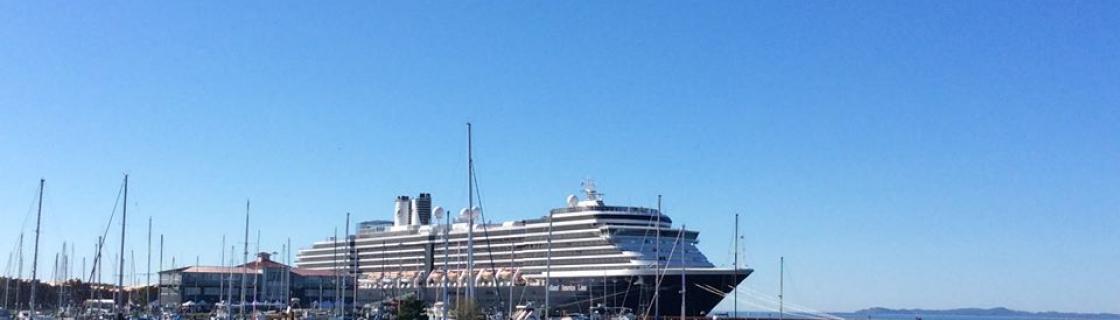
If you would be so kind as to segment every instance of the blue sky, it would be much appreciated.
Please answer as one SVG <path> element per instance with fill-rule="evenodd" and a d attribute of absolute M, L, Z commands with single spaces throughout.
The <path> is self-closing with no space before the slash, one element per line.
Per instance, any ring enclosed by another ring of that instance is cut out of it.
<path fill-rule="evenodd" d="M 431 192 L 438 206 L 465 207 L 465 121 L 475 123 L 477 169 L 488 218 L 499 220 L 540 216 L 578 190 L 581 179 L 593 176 L 611 203 L 653 206 L 659 193 L 673 218 L 701 232 L 702 250 L 719 266 L 731 263 L 731 214 L 741 212 L 746 262 L 757 271 L 745 286 L 767 295 L 776 295 L 778 257 L 787 257 L 787 301 L 820 310 L 846 311 L 872 306 L 936 308 L 1005 306 L 1021 310 L 1120 311 L 1120 108 L 1120 5 L 1114 2 L 953 2 L 931 1 L 663 3 L 645 2 L 380 2 L 374 3 L 184 2 L 0 2 L 0 243 L 6 258 L 21 230 L 29 231 L 38 178 L 47 178 L 41 265 L 49 264 L 63 241 L 78 242 L 78 255 L 88 257 L 113 205 L 123 172 L 131 173 L 129 245 L 143 258 L 146 217 L 166 239 L 166 262 L 218 264 L 222 234 L 238 238 L 245 199 L 251 198 L 262 250 L 278 251 L 285 238 L 300 248 L 343 228 L 345 211 L 360 219 L 389 218 L 394 195 Z"/>

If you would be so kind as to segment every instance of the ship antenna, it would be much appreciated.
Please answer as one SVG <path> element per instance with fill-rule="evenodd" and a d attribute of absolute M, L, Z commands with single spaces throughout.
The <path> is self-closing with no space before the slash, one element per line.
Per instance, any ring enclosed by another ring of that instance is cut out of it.
<path fill-rule="evenodd" d="M 583 190 L 589 200 L 594 201 L 601 201 L 604 194 L 597 191 L 596 185 L 594 180 L 590 178 L 586 178 L 582 184 Z"/>

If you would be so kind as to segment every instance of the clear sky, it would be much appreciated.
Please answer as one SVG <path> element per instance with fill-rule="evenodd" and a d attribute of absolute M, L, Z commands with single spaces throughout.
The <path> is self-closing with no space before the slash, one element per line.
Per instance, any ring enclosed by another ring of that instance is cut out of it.
<path fill-rule="evenodd" d="M 666 213 L 701 233 L 702 249 L 719 266 L 731 264 L 732 213 L 741 212 L 746 262 L 758 271 L 747 281 L 749 289 L 773 296 L 777 291 L 779 256 L 787 257 L 787 301 L 821 310 L 845 311 L 874 306 L 939 308 L 1005 306 L 1024 310 L 1120 311 L 1120 73 L 1120 3 L 1113 1 L 858 1 L 690 3 L 632 2 L 402 2 L 2 1 L 0 5 L 0 252 L 6 258 L 20 232 L 33 230 L 32 210 L 39 177 L 48 179 L 40 264 L 47 271 L 63 241 L 78 242 L 78 256 L 88 258 L 112 208 L 124 172 L 131 174 L 128 244 L 144 267 L 146 217 L 153 217 L 156 233 L 166 235 L 166 262 L 218 264 L 222 234 L 239 239 L 245 199 L 253 199 L 253 230 L 261 229 L 261 250 L 279 251 L 285 238 L 300 248 L 342 229 L 347 210 L 358 219 L 389 219 L 394 195 L 431 192 L 438 206 L 465 207 L 465 121 L 475 123 L 477 170 L 488 217 L 497 220 L 537 217 L 562 204 L 585 177 L 594 177 L 610 203 L 652 206 L 663 193 Z"/>

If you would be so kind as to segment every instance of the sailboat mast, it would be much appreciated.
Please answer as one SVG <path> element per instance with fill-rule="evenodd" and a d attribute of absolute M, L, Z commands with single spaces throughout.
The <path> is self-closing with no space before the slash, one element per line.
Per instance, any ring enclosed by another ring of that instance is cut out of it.
<path fill-rule="evenodd" d="M 338 268 L 338 250 L 337 227 L 335 227 L 332 238 L 332 268 L 334 284 L 334 298 L 333 296 L 334 305 L 332 305 L 332 316 L 337 310 L 337 305 L 339 300 L 340 276 Z"/>
<path fill-rule="evenodd" d="M 546 257 L 546 265 L 544 289 L 544 301 L 545 299 L 544 311 L 542 319 L 548 319 L 549 316 L 550 300 L 551 268 L 552 248 L 553 218 L 553 214 L 551 209 L 548 216 L 548 233 L 546 238 L 547 242 Z"/>
<path fill-rule="evenodd" d="M 53 280 L 51 281 L 58 281 L 59 279 L 59 272 L 60 268 L 59 261 L 59 255 L 57 252 L 54 258 L 52 276 Z M 61 290 L 57 290 L 56 294 L 57 294 L 56 298 L 61 298 Z M 49 281 L 48 284 L 50 283 Z"/>
<path fill-rule="evenodd" d="M 230 262 L 231 267 L 228 271 L 228 283 L 226 288 L 227 292 L 226 295 L 229 301 L 227 303 L 227 320 L 232 320 L 233 318 L 232 312 L 233 290 L 233 269 L 236 267 L 233 267 L 234 263 L 233 262 L 235 258 L 235 245 L 231 245 L 229 250 Z"/>
<path fill-rule="evenodd" d="M 450 275 L 449 264 L 449 234 L 451 230 L 451 217 L 449 212 L 445 218 L 446 226 L 443 233 L 444 243 L 444 254 L 443 279 L 442 283 L 443 287 L 443 297 L 442 320 L 448 320 L 449 298 L 449 291 L 448 284 Z M 384 266 L 382 266 L 382 271 L 384 274 Z"/>
<path fill-rule="evenodd" d="M 738 247 L 739 243 L 739 215 L 737 212 L 735 215 L 733 245 L 734 249 L 734 265 L 733 267 L 736 273 L 738 273 L 739 265 L 739 251 Z M 732 317 L 738 317 L 738 291 L 736 286 L 733 293 L 734 297 L 733 312 Z"/>
<path fill-rule="evenodd" d="M 40 179 L 40 187 L 38 199 L 38 204 L 36 224 L 34 245 L 32 267 L 32 274 L 29 305 L 30 313 L 30 319 L 35 319 L 35 305 L 37 292 L 37 263 L 40 232 L 43 192 L 45 184 L 45 179 Z"/>
<path fill-rule="evenodd" d="M 287 238 L 286 243 L 286 259 L 285 282 L 286 280 L 285 289 L 285 304 L 290 306 L 291 300 L 291 277 L 290 279 L 291 271 L 291 245 L 290 238 Z"/>
<path fill-rule="evenodd" d="M 145 286 L 145 298 L 144 305 L 148 307 L 151 301 L 150 297 L 151 289 L 151 280 L 150 282 L 151 274 L 151 262 L 152 240 L 152 219 L 150 215 L 148 221 L 147 244 L 146 271 Z M 224 240 L 224 234 L 223 236 L 223 242 Z"/>
<path fill-rule="evenodd" d="M 685 230 L 686 226 L 682 223 L 680 230 L 679 238 L 680 240 L 680 261 L 681 265 L 680 267 L 681 275 L 680 273 L 681 287 L 680 291 L 681 299 L 681 305 L 680 309 L 681 315 L 681 320 L 686 320 L 686 288 L 685 257 Z"/>
<path fill-rule="evenodd" d="M 473 243 L 474 239 L 473 231 L 474 227 L 473 182 L 473 153 L 472 128 L 471 123 L 467 122 L 468 140 L 468 208 L 468 236 L 467 277 L 468 282 L 467 295 L 468 300 L 473 301 L 474 297 L 475 288 L 473 268 L 474 262 L 474 247 Z"/>
<path fill-rule="evenodd" d="M 350 259 L 353 257 L 353 248 L 350 241 L 350 212 L 346 212 L 346 216 L 344 236 L 347 250 L 347 267 L 348 272 L 346 273 L 347 277 L 343 278 L 343 286 L 341 290 L 342 300 L 341 308 L 345 313 L 346 299 L 345 295 L 346 291 L 347 281 L 352 272 L 356 281 L 356 270 L 351 269 Z"/>
<path fill-rule="evenodd" d="M 257 305 L 259 301 L 259 291 L 260 293 L 259 281 L 263 273 L 263 269 L 258 269 L 261 270 L 261 275 L 254 272 L 252 285 L 253 289 L 253 302 L 252 313 L 255 315 L 257 312 Z M 259 247 L 260 243 L 260 229 L 258 229 L 255 244 L 255 254 L 259 254 L 261 252 Z M 260 267 L 258 262 L 258 268 Z"/>
<path fill-rule="evenodd" d="M 15 285 L 15 305 L 17 309 L 19 308 L 22 289 L 21 286 L 23 273 L 22 274 L 24 263 L 24 234 L 22 231 L 19 238 L 18 259 L 17 274 L 16 279 L 20 279 L 21 281 L 17 281 Z"/>
<path fill-rule="evenodd" d="M 779 296 L 778 294 L 779 300 L 779 319 L 784 320 L 784 256 L 780 258 L 780 281 Z"/>
<path fill-rule="evenodd" d="M 661 261 L 660 257 L 661 253 L 660 247 L 661 239 L 661 227 L 662 195 L 659 194 L 657 200 L 657 224 L 655 227 L 656 232 L 655 251 L 656 259 L 655 270 L 655 274 L 661 274 L 660 270 L 661 268 Z M 654 311 L 654 320 L 660 320 L 659 296 L 661 279 L 656 279 L 653 297 Z"/>
<path fill-rule="evenodd" d="M 12 266 L 12 261 L 15 255 L 14 249 L 11 253 L 10 251 L 8 258 L 4 276 L 8 277 L 4 282 L 3 308 L 7 310 L 9 306 L 8 304 L 9 300 L 10 286 L 14 279 L 13 278 L 11 272 Z"/>
<path fill-rule="evenodd" d="M 120 252 L 119 257 L 120 259 L 118 265 L 118 289 L 117 296 L 120 300 L 118 303 L 120 308 L 119 312 L 125 308 L 126 301 L 124 295 L 124 263 L 125 259 L 124 256 L 126 228 L 128 195 L 128 174 L 124 174 L 124 185 L 122 209 L 121 230 Z"/>
<path fill-rule="evenodd" d="M 248 250 L 249 228 L 249 222 L 250 202 L 247 198 L 246 205 L 246 209 L 245 226 L 243 248 L 243 263 L 241 270 L 240 303 L 241 308 L 239 310 L 240 317 L 244 319 L 244 315 L 246 294 L 245 290 L 247 285 L 247 278 L 245 274 L 245 269 L 248 263 Z"/>
<path fill-rule="evenodd" d="M 165 235 L 161 234 L 159 244 L 159 257 L 158 268 L 161 272 L 163 269 L 163 262 L 164 236 Z M 157 294 L 157 307 L 162 308 L 162 293 Z M 160 287 L 162 287 L 162 277 L 157 277 L 157 281 Z"/>
<path fill-rule="evenodd" d="M 224 249 L 226 245 L 226 236 L 225 234 L 222 235 L 220 251 L 221 258 L 220 265 L 224 267 L 227 262 L 225 258 L 225 251 Z M 224 279 L 219 281 L 220 282 L 219 291 L 219 302 L 224 301 L 226 302 L 228 307 L 228 302 L 225 298 L 225 283 Z"/>

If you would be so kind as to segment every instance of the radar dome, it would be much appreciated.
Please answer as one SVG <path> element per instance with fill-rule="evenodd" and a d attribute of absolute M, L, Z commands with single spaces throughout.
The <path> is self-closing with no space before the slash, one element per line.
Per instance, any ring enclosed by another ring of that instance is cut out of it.
<path fill-rule="evenodd" d="M 579 200 L 577 196 L 573 195 L 568 195 L 566 199 L 567 205 L 569 208 L 578 206 L 577 205 Z"/>
<path fill-rule="evenodd" d="M 438 206 L 437 205 L 434 209 L 433 207 L 433 214 L 436 218 L 438 220 L 442 220 L 444 215 L 444 210 L 442 207 Z"/>

